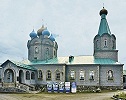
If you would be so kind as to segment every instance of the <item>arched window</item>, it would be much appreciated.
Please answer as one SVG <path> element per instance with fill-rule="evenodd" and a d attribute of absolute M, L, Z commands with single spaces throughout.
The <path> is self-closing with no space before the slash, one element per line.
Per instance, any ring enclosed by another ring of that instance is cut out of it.
<path fill-rule="evenodd" d="M 112 40 L 112 49 L 115 49 L 115 42 L 116 41 Z"/>
<path fill-rule="evenodd" d="M 80 72 L 80 80 L 84 80 L 84 71 L 82 69 Z"/>
<path fill-rule="evenodd" d="M 42 70 L 38 70 L 38 79 L 43 79 L 43 77 Z"/>
<path fill-rule="evenodd" d="M 90 78 L 88 79 L 93 80 L 94 80 L 94 71 L 92 69 L 89 73 Z"/>
<path fill-rule="evenodd" d="M 104 42 L 104 47 L 107 47 L 107 39 L 105 39 Z"/>
<path fill-rule="evenodd" d="M 113 80 L 113 72 L 114 71 L 110 70 L 107 72 L 108 76 L 108 80 Z"/>
<path fill-rule="evenodd" d="M 76 71 L 72 70 L 70 72 L 70 80 L 75 80 L 75 72 Z"/>
<path fill-rule="evenodd" d="M 5 82 L 9 83 L 14 82 L 14 73 L 12 69 L 6 69 L 4 72 L 4 82 Z"/>
<path fill-rule="evenodd" d="M 10 73 L 11 74 L 9 70 L 7 72 L 7 79 L 10 79 L 10 75 L 11 77 Z"/>
<path fill-rule="evenodd" d="M 38 47 L 35 47 L 35 53 L 37 54 L 39 51 Z"/>
<path fill-rule="evenodd" d="M 31 79 L 35 79 L 35 73 L 33 71 L 31 74 Z"/>
<path fill-rule="evenodd" d="M 30 72 L 28 71 L 26 71 L 26 80 L 30 80 Z"/>
<path fill-rule="evenodd" d="M 46 48 L 45 52 L 46 60 L 49 59 L 49 48 Z"/>
<path fill-rule="evenodd" d="M 56 52 L 54 50 L 54 58 L 56 56 Z"/>
<path fill-rule="evenodd" d="M 47 71 L 46 80 L 51 80 L 51 71 L 49 70 Z"/>
<path fill-rule="evenodd" d="M 98 44 L 98 40 L 96 40 L 96 49 L 99 49 Z"/>
<path fill-rule="evenodd" d="M 60 71 L 58 70 L 56 70 L 56 80 L 60 80 Z"/>

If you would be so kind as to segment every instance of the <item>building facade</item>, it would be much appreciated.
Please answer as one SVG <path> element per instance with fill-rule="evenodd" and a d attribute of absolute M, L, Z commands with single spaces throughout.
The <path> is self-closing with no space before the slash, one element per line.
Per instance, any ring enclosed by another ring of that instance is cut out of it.
<path fill-rule="evenodd" d="M 36 35 L 34 29 L 30 34 L 31 39 L 27 41 L 28 55 L 28 60 L 21 62 L 17 62 L 9 60 L 5 61 L 1 66 L 1 82 L 2 82 L 1 86 L 5 87 L 10 86 L 14 86 L 18 88 L 22 86 L 23 87 L 28 86 L 26 87 L 31 87 L 37 85 L 45 85 L 49 82 L 76 82 L 78 89 L 82 89 L 94 88 L 99 87 L 103 89 L 122 89 L 123 87 L 123 64 L 119 63 L 118 60 L 118 51 L 116 48 L 116 37 L 113 33 L 112 35 L 106 18 L 108 12 L 103 6 L 103 8 L 100 12 L 101 20 L 98 32 L 94 38 L 93 43 L 94 41 L 94 51 L 93 55 L 89 56 L 77 56 L 61 57 L 57 57 L 58 45 L 54 37 L 53 36 L 44 25 L 38 30 Z"/>

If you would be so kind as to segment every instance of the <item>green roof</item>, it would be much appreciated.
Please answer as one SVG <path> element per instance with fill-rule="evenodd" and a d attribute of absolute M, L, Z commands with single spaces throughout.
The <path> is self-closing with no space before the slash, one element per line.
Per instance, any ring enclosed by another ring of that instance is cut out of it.
<path fill-rule="evenodd" d="M 115 62 L 115 61 L 111 59 L 103 58 L 102 59 L 100 58 L 98 59 L 94 59 L 94 62 L 97 64 L 117 64 L 117 62 Z"/>
<path fill-rule="evenodd" d="M 30 70 L 36 70 L 34 67 L 30 66 L 27 65 L 20 62 L 18 62 L 10 60 L 10 61 L 18 67 Z"/>
<path fill-rule="evenodd" d="M 44 61 L 36 61 L 32 62 L 28 61 L 29 60 L 22 62 L 28 65 L 44 64 L 69 64 L 67 65 L 72 64 L 121 64 L 118 62 L 116 62 L 110 59 L 103 58 L 97 59 L 94 58 L 94 56 L 74 56 L 73 60 L 70 62 L 69 61 L 69 57 L 60 57 L 48 60 Z"/>
<path fill-rule="evenodd" d="M 107 24 L 106 15 L 104 14 L 101 15 L 101 20 L 98 33 L 100 36 L 105 33 L 107 33 L 111 35 L 111 34 L 108 23 Z"/>

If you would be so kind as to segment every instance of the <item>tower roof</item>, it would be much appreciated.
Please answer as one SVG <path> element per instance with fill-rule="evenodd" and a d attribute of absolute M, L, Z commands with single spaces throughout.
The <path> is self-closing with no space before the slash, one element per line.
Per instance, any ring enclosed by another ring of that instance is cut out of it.
<path fill-rule="evenodd" d="M 32 38 L 38 37 L 37 36 L 37 35 L 34 30 L 33 28 L 33 31 L 28 35 Z"/>
<path fill-rule="evenodd" d="M 42 35 L 42 30 L 43 32 L 46 28 L 46 26 L 45 28 L 43 24 L 42 26 L 37 32 L 38 36 Z"/>
<path fill-rule="evenodd" d="M 108 13 L 108 12 L 103 6 L 103 8 L 100 12 L 101 20 L 98 33 L 100 36 L 105 33 L 112 35 L 111 34 L 111 30 L 110 32 L 109 26 L 107 21 L 106 16 Z"/>
<path fill-rule="evenodd" d="M 55 39 L 51 33 L 51 36 L 49 38 L 51 41 L 55 41 Z"/>
<path fill-rule="evenodd" d="M 108 13 L 108 11 L 103 7 L 104 8 L 100 11 L 99 15 L 100 13 L 100 16 L 103 14 L 107 15 Z"/>

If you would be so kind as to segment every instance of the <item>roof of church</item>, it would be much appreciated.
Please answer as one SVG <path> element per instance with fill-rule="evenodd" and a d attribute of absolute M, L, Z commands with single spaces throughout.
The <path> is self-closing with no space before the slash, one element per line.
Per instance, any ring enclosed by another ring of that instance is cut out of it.
<path fill-rule="evenodd" d="M 5 63 L 10 62 L 14 64 L 18 67 L 30 70 L 35 70 L 37 69 L 31 66 L 29 66 L 23 63 L 14 61 L 12 60 L 8 60 L 6 61 L 1 65 L 2 67 Z"/>
<path fill-rule="evenodd" d="M 27 60 L 23 61 L 23 63 L 29 65 L 44 64 L 69 64 L 67 65 L 72 64 L 70 65 L 75 64 L 121 64 L 118 62 L 116 62 L 113 60 L 105 58 L 101 58 L 95 59 L 94 56 L 74 56 L 74 58 L 70 61 L 69 62 L 69 57 L 58 57 L 53 59 L 42 61 L 37 61 L 31 62 Z"/>
<path fill-rule="evenodd" d="M 20 62 L 12 61 L 11 59 L 11 62 L 15 64 L 17 66 L 21 68 L 32 70 L 36 70 L 37 69 L 31 66 L 29 66 Z"/>
<path fill-rule="evenodd" d="M 108 13 L 106 9 L 103 8 L 100 12 L 101 18 L 101 20 L 98 33 L 100 36 L 104 34 L 105 33 L 107 33 L 111 35 L 111 32 L 107 21 L 106 18 L 107 13 Z"/>
<path fill-rule="evenodd" d="M 72 60 L 70 61 L 69 57 L 58 57 L 53 59 L 42 61 L 38 61 L 30 62 L 29 60 L 25 60 L 21 62 L 17 62 L 12 60 L 8 60 L 4 62 L 1 66 L 2 66 L 6 63 L 8 62 L 12 62 L 14 64 L 18 67 L 30 70 L 36 70 L 36 68 L 29 65 L 45 64 L 64 64 L 69 65 L 84 64 L 99 64 L 103 65 L 108 64 L 118 64 L 116 65 L 120 64 L 121 64 L 121 63 L 113 61 L 113 60 L 105 58 L 97 58 L 97 59 L 93 57 L 95 56 L 69 56 L 72 57 Z M 126 72 L 125 70 L 125 74 L 126 76 Z"/>

